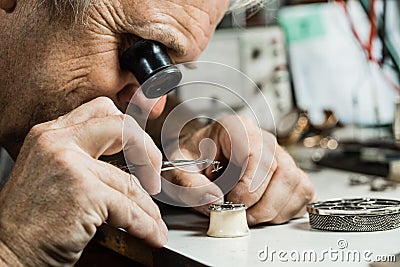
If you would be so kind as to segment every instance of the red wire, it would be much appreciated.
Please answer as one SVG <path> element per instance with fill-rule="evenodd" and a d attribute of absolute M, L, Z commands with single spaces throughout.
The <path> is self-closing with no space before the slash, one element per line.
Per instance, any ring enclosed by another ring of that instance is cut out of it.
<path fill-rule="evenodd" d="M 350 25 L 351 30 L 353 34 L 357 41 L 366 53 L 368 57 L 368 59 L 375 62 L 380 62 L 374 58 L 373 53 L 373 42 L 376 37 L 377 29 L 376 20 L 375 5 L 375 1 L 377 0 L 370 0 L 370 14 L 369 18 L 370 26 L 370 34 L 368 40 L 368 42 L 364 43 L 361 39 L 360 35 L 359 35 L 351 18 L 347 5 L 344 0 L 335 0 L 340 4 L 341 4 L 343 8 Z"/>
<path fill-rule="evenodd" d="M 337 3 L 341 4 L 341 5 L 343 8 L 350 25 L 351 30 L 353 34 L 357 41 L 363 49 L 364 50 L 368 50 L 368 47 L 364 44 L 363 43 L 355 27 L 350 15 L 347 5 L 344 0 L 336 0 Z"/>
<path fill-rule="evenodd" d="M 373 43 L 377 36 L 377 18 L 375 8 L 376 4 L 376 0 L 370 0 L 369 6 L 370 8 L 369 13 L 370 31 L 368 41 L 365 45 L 359 35 L 351 18 L 347 5 L 344 0 L 334 0 L 338 3 L 343 7 L 344 11 L 349 22 L 351 30 L 355 38 L 362 48 L 366 53 L 369 61 L 377 63 L 381 68 L 384 78 L 393 88 L 395 90 L 400 94 L 400 87 L 395 84 L 385 73 L 382 68 L 381 61 L 375 58 L 373 54 Z"/>
<path fill-rule="evenodd" d="M 395 91 L 400 94 L 400 87 L 389 78 L 389 77 L 382 69 L 383 76 L 386 82 L 388 82 L 388 84 L 392 86 Z"/>
<path fill-rule="evenodd" d="M 370 0 L 370 13 L 369 17 L 370 23 L 370 30 L 369 41 L 367 46 L 368 50 L 368 56 L 369 60 L 380 63 L 379 61 L 374 58 L 373 53 L 373 42 L 377 36 L 377 22 L 375 8 L 376 4 L 376 0 Z"/>

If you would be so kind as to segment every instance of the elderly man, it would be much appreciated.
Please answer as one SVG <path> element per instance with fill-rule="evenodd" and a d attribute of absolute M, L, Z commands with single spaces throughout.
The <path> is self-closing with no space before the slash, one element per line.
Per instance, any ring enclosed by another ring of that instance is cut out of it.
<path fill-rule="evenodd" d="M 16 162 L 0 194 L 0 265 L 51 265 L 74 264 L 100 224 L 106 222 L 144 240 L 151 245 L 161 248 L 167 241 L 167 228 L 161 218 L 159 209 L 150 196 L 161 191 L 160 173 L 162 154 L 149 136 L 143 132 L 136 121 L 123 113 L 139 86 L 133 74 L 120 68 L 119 57 L 124 50 L 135 42 L 137 36 L 163 43 L 168 49 L 169 55 L 175 63 L 194 61 L 205 48 L 219 22 L 228 8 L 258 1 L 200 0 L 99 0 L 47 0 L 0 0 L 0 76 L 1 112 L 0 143 Z M 259 130 L 252 122 L 244 118 L 239 120 L 250 134 L 246 137 L 236 131 L 238 120 L 228 118 L 200 129 L 192 129 L 181 146 L 188 153 L 195 152 L 201 139 L 210 138 L 217 144 L 217 157 L 243 167 L 239 181 L 227 196 L 228 200 L 243 202 L 248 206 L 247 216 L 250 226 L 262 222 L 281 223 L 303 212 L 304 205 L 313 198 L 313 190 L 310 181 L 276 142 L 272 135 L 264 132 L 260 135 L 252 134 Z M 131 175 L 99 159 L 103 155 L 112 155 L 121 151 L 126 144 L 132 152 L 132 162 L 138 166 L 136 173 L 140 183 Z M 206 184 L 210 178 L 207 173 L 175 173 L 169 176 L 171 181 L 185 187 Z M 158 99 L 150 114 L 150 118 L 157 118 L 163 111 L 166 101 L 165 96 Z M 249 149 L 245 151 L 230 151 L 231 142 L 240 142 L 242 138 L 249 138 Z M 203 192 L 209 203 L 217 200 L 221 193 L 216 187 L 212 192 Z M 254 177 L 265 177 L 258 188 L 252 191 L 248 187 Z M 130 130 L 124 145 L 122 139 L 123 124 Z M 204 206 L 196 207 L 200 211 L 206 213 Z"/>

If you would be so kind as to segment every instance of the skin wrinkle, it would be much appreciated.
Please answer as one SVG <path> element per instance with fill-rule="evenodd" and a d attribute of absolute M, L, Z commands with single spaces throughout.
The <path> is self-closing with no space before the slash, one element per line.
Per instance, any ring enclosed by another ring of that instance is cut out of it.
<path fill-rule="evenodd" d="M 106 35 L 107 34 L 103 32 L 106 31 L 110 31 L 108 27 L 102 23 L 101 23 L 99 18 L 96 16 L 90 16 L 88 20 L 88 24 L 89 22 L 92 26 L 93 25 L 97 27 L 92 27 L 87 29 L 87 31 L 96 35 L 97 34 L 102 34 Z M 108 34 L 111 36 L 113 36 L 112 30 L 111 33 Z"/>
<path fill-rule="evenodd" d="M 208 16 L 209 23 L 211 25 L 212 23 L 211 18 L 207 13 L 207 12 L 199 8 L 194 5 L 185 4 L 183 7 L 177 4 L 170 0 L 165 1 L 169 2 L 174 5 L 181 8 L 184 11 L 185 15 L 191 18 L 190 22 L 194 22 L 198 25 L 201 30 L 201 32 L 205 38 L 209 37 L 210 36 L 206 33 L 207 31 L 201 27 L 201 23 L 194 17 L 190 15 L 191 13 L 192 12 L 188 12 L 187 8 L 190 7 L 197 9 L 204 13 Z M 175 11 L 168 15 L 172 18 L 185 29 L 191 35 L 193 40 L 197 40 L 197 36 L 185 25 L 187 23 L 182 23 L 180 19 L 181 17 L 182 16 L 175 15 Z M 199 46 L 199 42 L 195 42 L 198 46 L 200 52 L 201 51 L 206 47 L 203 47 Z M 189 26 L 192 23 L 188 23 Z"/>
<path fill-rule="evenodd" d="M 142 32 L 147 32 L 147 36 L 160 36 L 162 40 L 168 40 L 168 46 L 171 47 L 174 51 L 178 51 L 177 55 L 179 56 L 186 55 L 186 51 L 185 53 L 182 45 L 178 43 L 179 38 L 173 35 L 172 35 L 170 31 L 166 31 L 162 28 L 165 28 L 165 22 L 161 21 L 146 21 L 140 22 L 140 20 L 129 24 L 132 25 L 143 25 L 143 29 L 140 27 L 135 26 L 133 30 L 138 30 L 139 34 Z M 121 8 L 116 8 L 107 4 L 104 5 L 108 8 L 109 17 L 102 12 L 98 10 L 97 12 L 101 17 L 105 21 L 109 24 L 104 26 L 104 27 L 111 30 L 111 32 L 124 33 L 128 33 L 130 32 L 127 26 L 122 26 L 127 19 L 124 13 Z M 93 16 L 93 19 L 97 21 L 97 16 Z M 179 28 L 175 29 L 179 32 Z M 158 24 L 160 27 L 156 28 Z M 152 25 L 152 27 L 149 26 Z"/>
<path fill-rule="evenodd" d="M 211 18 L 208 14 L 206 10 L 200 8 L 200 7 L 193 5 L 185 5 L 184 7 L 186 8 L 188 6 L 194 8 L 198 10 L 207 16 L 209 20 L 209 24 L 211 25 L 212 23 Z M 192 13 L 188 12 L 186 12 L 190 15 Z"/>
<path fill-rule="evenodd" d="M 138 17 L 133 17 L 131 18 L 125 14 L 125 10 L 129 10 L 128 8 L 126 9 L 122 5 L 119 14 L 120 12 L 120 17 L 126 19 L 126 25 L 122 24 L 120 25 L 121 29 L 132 28 L 134 32 L 135 31 L 139 31 L 140 33 L 140 29 L 149 26 L 151 21 L 147 19 L 153 16 L 153 11 L 154 7 L 151 6 L 146 2 L 140 4 L 143 5 L 143 10 L 145 10 L 150 13 L 146 15 L 148 16 L 141 17 L 139 17 L 143 15 L 141 14 L 137 14 Z M 135 10 L 139 10 L 136 6 L 132 9 Z M 136 1 L 133 5 L 137 5 Z M 150 35 L 150 32 L 147 34 Z"/>
<path fill-rule="evenodd" d="M 63 87 L 66 92 L 65 96 L 68 98 L 73 94 L 79 94 L 79 92 L 86 90 L 89 84 L 88 79 L 89 74 L 87 73 L 83 74 L 74 76 L 71 80 L 66 82 L 65 86 Z M 69 90 L 66 90 L 70 88 L 73 88 Z"/>
<path fill-rule="evenodd" d="M 163 16 L 166 16 L 170 18 L 176 22 L 180 27 L 175 26 L 175 28 L 178 32 L 182 32 L 181 29 L 184 29 L 186 33 L 190 35 L 192 39 L 192 40 L 196 40 L 196 38 L 192 32 L 191 32 L 189 28 L 183 25 L 177 18 L 170 14 L 163 14 Z M 199 46 L 199 42 L 195 41 L 194 43 L 196 44 L 197 50 L 198 52 L 202 51 L 201 47 Z M 179 55 L 185 56 L 187 53 L 188 52 L 184 52 L 181 54 Z"/>
<path fill-rule="evenodd" d="M 124 32 L 122 31 L 124 23 L 125 15 L 119 1 L 117 1 L 118 6 L 113 5 L 109 4 L 109 5 L 106 4 L 111 15 L 113 15 L 113 17 L 114 22 L 115 20 L 115 25 L 119 25 L 118 26 L 119 33 Z M 110 12 L 113 10 L 115 12 Z M 114 15 L 112 14 L 116 14 Z"/>
<path fill-rule="evenodd" d="M 187 55 L 187 51 L 184 47 L 184 45 L 179 42 L 179 37 L 175 34 L 165 30 L 166 27 L 164 23 L 160 22 L 154 22 L 153 26 L 153 30 L 149 25 L 148 29 L 150 33 L 153 32 L 157 32 L 157 36 L 159 36 L 159 39 L 167 43 L 168 50 L 175 54 L 176 56 L 180 57 L 184 57 Z"/>
<path fill-rule="evenodd" d="M 185 50 L 184 45 L 180 43 L 179 38 L 174 30 L 174 32 L 170 32 L 170 26 L 175 27 L 171 25 L 166 26 L 164 21 L 152 20 L 147 20 L 143 27 L 138 28 L 138 35 L 144 36 L 147 39 L 153 40 L 155 39 L 161 42 L 165 43 L 169 51 L 173 53 L 179 57 L 183 57 L 187 55 L 187 51 Z M 179 29 L 175 28 L 178 33 Z"/>
<path fill-rule="evenodd" d="M 167 2 L 171 3 L 171 5 L 175 6 L 176 10 L 174 9 L 173 11 L 175 12 L 168 12 L 166 15 L 171 18 L 179 25 L 184 29 L 187 30 L 185 31 L 191 35 L 192 35 L 193 39 L 195 39 L 188 26 L 184 25 L 184 24 L 186 24 L 181 22 L 182 18 L 182 14 L 180 11 L 179 14 L 180 16 L 175 15 L 176 12 L 174 11 L 179 10 L 184 11 L 184 15 L 188 16 L 187 15 L 186 10 L 181 6 L 177 4 L 172 1 L 166 0 Z M 159 14 L 162 16 L 162 11 L 164 10 L 160 10 Z"/>
<path fill-rule="evenodd" d="M 185 5 L 185 11 L 187 15 L 191 18 L 191 21 L 194 21 L 198 27 L 200 32 L 203 35 L 200 37 L 198 36 L 193 33 L 191 33 L 193 39 L 196 40 L 199 38 L 199 39 L 208 40 L 211 39 L 212 35 L 208 34 L 206 29 L 203 28 L 200 21 L 197 21 L 195 17 L 191 15 L 191 12 L 187 10 L 187 8 Z M 201 42 L 196 42 L 197 45 L 199 50 L 200 50 L 200 54 L 207 46 L 208 44 L 207 40 L 206 42 L 204 42 L 204 45 L 200 45 Z M 209 20 L 210 26 L 211 24 L 210 18 Z M 195 8 L 194 6 L 190 6 L 190 7 L 194 7 Z M 211 17 L 207 17 L 209 18 Z"/>
<path fill-rule="evenodd" d="M 100 50 L 94 52 L 90 51 L 83 56 L 81 54 L 73 56 L 73 58 L 69 58 L 66 63 L 70 62 L 71 66 L 75 69 L 82 69 L 83 75 L 82 73 L 79 77 L 84 77 L 85 71 L 88 75 L 98 67 L 105 64 L 99 65 L 94 64 L 91 62 L 96 62 L 94 58 L 104 56 L 109 58 L 114 56 L 114 54 L 118 55 L 118 40 L 114 38 L 110 38 L 110 35 L 104 34 L 105 35 L 96 36 L 97 40 L 93 41 L 96 43 L 105 42 L 102 40 L 106 40 L 107 47 L 100 48 Z M 74 84 L 78 81 L 73 79 L 78 77 L 77 76 L 71 77 L 72 83 L 70 81 L 65 87 L 75 88 Z M 90 92 L 90 81 L 91 77 L 87 77 L 87 82 L 89 88 L 86 88 Z M 77 84 L 85 85 L 80 80 Z M 94 92 L 97 89 L 95 88 L 91 90 Z M 85 87 L 81 86 L 82 89 L 85 89 Z M 98 47 L 98 45 L 94 45 L 94 47 Z M 77 91 L 76 87 L 73 91 Z M 111 45 L 113 47 L 108 47 Z"/>
<path fill-rule="evenodd" d="M 274 210 L 276 210 L 278 215 L 275 219 L 279 221 L 279 216 L 281 216 L 281 209 L 282 211 L 285 207 L 290 201 L 290 197 L 288 198 L 287 198 L 284 205 L 283 204 L 280 210 L 275 209 L 277 208 L 273 206 Z M 289 188 L 290 188 L 292 192 L 297 192 L 296 189 L 297 188 L 301 185 L 301 181 L 299 178 L 298 180 L 296 179 L 295 185 L 291 184 Z M 285 177 L 283 177 L 283 179 L 288 179 Z M 280 218 L 283 219 L 283 217 Z M 282 220 L 285 221 L 287 220 Z"/>
<path fill-rule="evenodd" d="M 112 3 L 108 1 L 100 1 L 96 3 L 98 4 L 93 5 L 93 9 L 89 12 L 88 18 L 93 20 L 96 21 L 96 24 L 101 25 L 106 31 L 110 31 L 112 34 L 110 35 L 115 35 L 121 32 L 120 25 L 120 21 L 119 16 L 114 15 L 114 14 L 117 9 L 112 5 L 117 3 L 113 2 L 114 3 Z"/>
<path fill-rule="evenodd" d="M 154 15 L 154 11 L 145 11 L 150 13 L 145 17 L 143 17 L 139 14 L 132 17 L 126 17 L 128 24 L 124 26 L 124 32 L 135 32 L 135 34 L 139 35 L 146 39 L 157 40 L 163 42 L 166 46 L 170 48 L 169 50 L 174 56 L 179 58 L 182 55 L 188 55 L 188 51 L 183 50 L 191 41 L 186 38 L 182 32 L 179 32 L 179 28 L 174 29 L 165 26 L 168 25 L 168 21 L 157 19 Z M 134 10 L 138 9 L 138 11 L 146 8 L 142 7 L 135 7 L 133 3 L 133 6 L 130 6 L 126 12 L 129 10 Z M 162 5 L 157 13 L 168 12 L 169 8 L 162 9 Z M 168 4 L 168 1 L 163 1 L 163 6 Z M 148 28 L 152 23 L 154 23 L 153 28 Z M 166 33 L 169 36 L 165 37 Z M 145 2 L 145 7 L 147 3 Z M 136 18 L 136 20 L 132 20 Z M 176 42 L 178 41 L 182 43 Z"/>
<path fill-rule="evenodd" d="M 99 15 L 101 19 L 100 21 L 104 21 L 109 27 L 106 26 L 106 28 L 114 34 L 118 33 L 118 26 L 117 28 L 118 23 L 116 21 L 118 18 L 119 17 L 112 14 L 115 14 L 111 11 L 111 7 L 107 3 L 99 2 L 101 3 L 97 6 L 96 7 L 96 14 L 98 14 Z M 104 8 L 108 11 L 109 12 L 104 12 Z M 96 15 L 93 16 L 97 17 Z"/>
<path fill-rule="evenodd" d="M 90 234 L 90 237 L 94 235 L 96 231 L 96 227 L 98 227 L 105 222 L 100 219 L 103 218 L 108 218 L 108 211 L 105 205 L 97 205 L 97 202 L 94 201 L 94 199 L 85 196 L 85 200 L 84 203 L 88 201 L 89 205 L 85 205 L 84 207 L 80 206 L 81 211 L 85 210 L 86 211 L 81 214 L 91 214 L 92 219 L 90 220 L 95 222 L 95 224 L 93 225 L 85 223 L 83 224 L 85 229 L 85 232 Z M 92 212 L 87 210 L 88 207 L 97 207 L 96 210 L 96 214 L 98 214 L 101 216 L 92 215 Z M 87 230 L 89 229 L 90 231 Z"/>
<path fill-rule="evenodd" d="M 198 27 L 200 30 L 200 32 L 203 36 L 203 38 L 202 38 L 192 31 L 190 29 L 188 26 L 185 26 L 186 23 L 182 23 L 175 15 L 174 17 L 174 13 L 173 13 L 169 15 L 176 20 L 182 27 L 186 29 L 187 33 L 192 37 L 192 40 L 195 40 L 195 44 L 197 45 L 197 50 L 198 48 L 199 53 L 204 50 L 207 44 L 208 43 L 203 41 L 206 40 L 207 40 L 209 35 L 204 30 L 202 27 Z M 191 24 L 190 22 L 194 22 L 198 25 L 200 25 L 200 24 L 197 20 L 192 17 L 185 11 L 185 15 L 192 19 L 189 23 L 187 24 Z M 202 43 L 200 40 L 202 40 L 203 39 Z"/>
<path fill-rule="evenodd" d="M 73 83 L 82 85 L 83 83 L 83 81 L 76 81 Z M 65 90 L 64 89 L 64 87 L 61 87 L 61 91 Z M 67 87 L 69 86 L 71 85 L 67 85 Z M 73 76 L 72 78 L 74 78 Z M 57 90 L 59 90 L 58 88 Z"/>
<path fill-rule="evenodd" d="M 66 67 L 67 68 L 70 75 L 69 81 L 66 82 L 65 86 L 61 87 L 60 90 L 63 91 L 69 91 L 66 89 L 71 88 L 75 88 L 71 91 L 75 91 L 77 89 L 76 86 L 85 87 L 85 81 L 89 79 L 88 78 L 90 74 L 90 67 L 89 65 L 77 66 L 77 64 L 72 64 L 75 62 L 79 62 L 80 58 L 79 57 L 77 58 L 71 59 L 64 62 L 60 62 L 61 65 L 68 65 L 72 66 L 70 68 Z"/>
<path fill-rule="evenodd" d="M 211 36 L 211 35 L 207 33 L 206 29 L 202 27 L 202 25 L 199 20 L 201 19 L 199 17 L 197 21 L 196 18 L 193 14 L 192 16 L 192 12 L 190 12 L 190 8 L 193 8 L 200 11 L 201 12 L 206 15 L 209 21 L 210 26 L 211 25 L 211 21 L 209 16 L 200 9 L 195 6 L 191 5 L 186 5 L 185 4 L 184 9 L 188 17 L 189 16 L 192 20 L 192 21 L 196 22 L 196 23 L 201 30 L 205 38 L 210 38 Z"/>
<path fill-rule="evenodd" d="M 17 248 L 14 248 L 13 246 L 7 245 L 8 249 L 12 251 L 15 256 L 17 257 L 19 262 L 24 262 L 23 255 L 22 257 L 21 253 L 17 253 L 19 252 Z M 29 244 L 29 241 L 25 240 L 29 237 L 19 234 L 18 235 L 19 241 L 26 244 Z M 33 249 L 28 249 L 29 253 L 31 254 L 35 253 L 31 250 Z M 12 242 L 11 239 L 10 241 Z M 41 256 L 43 255 L 38 255 Z M 17 230 L 16 228 L 15 230 Z M 7 243 L 6 241 L 5 243 Z"/>
<path fill-rule="evenodd" d="M 73 61 L 80 62 L 88 57 L 93 56 L 105 54 L 109 53 L 113 53 L 119 50 L 116 48 L 110 48 L 105 50 L 94 52 L 93 52 L 83 55 L 70 58 L 64 61 L 60 61 L 59 63 L 67 63 L 71 61 Z M 74 70 L 91 67 L 91 65 L 86 65 L 82 67 L 76 67 L 76 69 Z M 75 69 L 71 69 L 72 71 Z M 117 44 L 117 42 L 114 43 Z"/>
<path fill-rule="evenodd" d="M 51 0 L 48 2 L 44 0 L 39 3 L 46 6 L 52 11 L 56 11 L 55 13 L 64 17 L 69 18 L 71 22 L 78 23 L 78 21 L 84 22 L 85 16 L 90 8 L 90 6 L 95 6 L 99 3 L 97 1 L 87 0 Z M 268 0 L 231 0 L 229 6 L 229 11 L 242 10 L 248 8 L 255 7 L 255 8 L 263 6 Z M 54 14 L 51 11 L 50 14 Z M 110 3 L 109 1 L 106 2 Z"/>

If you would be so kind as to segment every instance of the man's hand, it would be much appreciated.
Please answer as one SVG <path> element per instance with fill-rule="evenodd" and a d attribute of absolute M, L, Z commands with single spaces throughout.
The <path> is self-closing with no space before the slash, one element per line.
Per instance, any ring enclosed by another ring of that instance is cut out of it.
<path fill-rule="evenodd" d="M 81 106 L 70 113 L 53 121 L 41 124 L 32 128 L 25 141 L 8 181 L 0 194 L 0 259 L 17 259 L 20 264 L 37 266 L 71 264 L 77 261 L 83 249 L 96 232 L 96 228 L 105 222 L 124 229 L 131 234 L 146 241 L 150 245 L 160 247 L 167 242 L 167 229 L 161 218 L 159 210 L 149 195 L 142 188 L 136 178 L 107 163 L 97 160 L 99 156 L 117 153 L 125 146 L 125 154 L 132 163 L 140 165 L 143 180 L 147 181 L 144 185 L 150 192 L 157 193 L 160 189 L 159 173 L 161 166 L 161 154 L 148 135 L 147 136 L 133 119 L 122 114 L 109 98 L 98 98 Z M 8 263 L 16 267 L 16 262 Z"/>
<path fill-rule="evenodd" d="M 237 203 L 244 203 L 247 207 L 247 219 L 249 225 L 254 225 L 259 223 L 268 222 L 277 224 L 285 222 L 292 218 L 303 214 L 305 205 L 312 200 L 314 194 L 312 185 L 307 175 L 301 170 L 297 168 L 293 160 L 277 143 L 275 137 L 271 134 L 258 128 L 250 119 L 236 116 L 230 116 L 202 129 L 190 136 L 186 136 L 180 143 L 180 149 L 174 152 L 171 159 L 181 158 L 194 159 L 212 157 L 228 168 L 213 174 L 211 165 L 204 170 L 193 172 L 189 172 L 181 170 L 175 170 L 162 174 L 172 183 L 182 186 L 178 191 L 173 193 L 165 187 L 166 193 L 175 199 L 191 205 L 204 214 L 208 214 L 208 204 L 222 201 L 223 193 L 228 193 L 225 200 Z M 209 146 L 201 143 L 208 139 L 213 141 L 215 145 Z M 215 180 L 215 183 L 210 183 L 210 180 Z"/>

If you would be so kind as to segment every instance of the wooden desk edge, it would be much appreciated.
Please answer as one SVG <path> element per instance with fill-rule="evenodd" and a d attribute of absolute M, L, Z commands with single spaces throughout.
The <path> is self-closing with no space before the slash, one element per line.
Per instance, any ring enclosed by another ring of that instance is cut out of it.
<path fill-rule="evenodd" d="M 169 249 L 165 247 L 159 249 L 153 248 L 143 242 L 143 240 L 133 237 L 126 232 L 106 224 L 104 224 L 98 228 L 93 240 L 101 245 L 137 262 L 146 266 L 195 266 L 206 266 L 205 264 L 201 263 Z"/>

